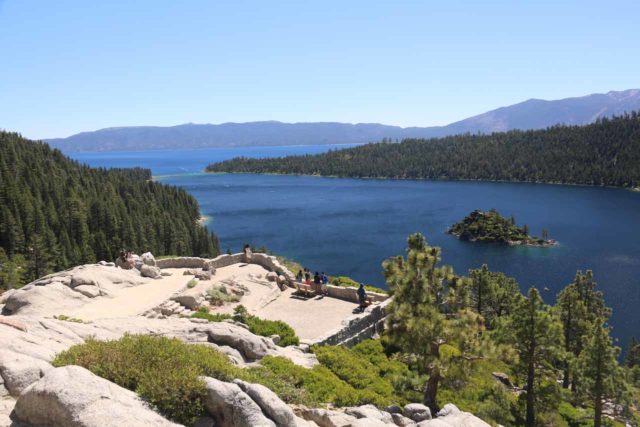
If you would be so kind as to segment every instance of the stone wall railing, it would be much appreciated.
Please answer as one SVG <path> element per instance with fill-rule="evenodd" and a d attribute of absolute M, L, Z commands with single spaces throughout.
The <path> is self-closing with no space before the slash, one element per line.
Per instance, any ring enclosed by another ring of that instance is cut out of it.
<path fill-rule="evenodd" d="M 229 266 L 234 264 L 246 262 L 242 253 L 237 253 L 232 255 L 224 254 L 212 259 L 208 259 L 195 257 L 181 257 L 160 259 L 156 261 L 158 267 L 163 268 L 200 268 L 212 270 Z M 295 287 L 295 275 L 279 262 L 276 257 L 261 253 L 253 253 L 248 263 L 256 264 L 285 277 L 285 280 L 290 287 Z M 342 287 L 331 285 L 327 285 L 328 296 L 339 299 L 355 303 L 359 303 L 357 288 L 353 287 Z M 367 291 L 367 297 L 374 302 L 382 302 L 388 299 L 388 295 L 380 293 L 371 292 Z"/>
<path fill-rule="evenodd" d="M 331 285 L 327 285 L 328 296 L 356 303 L 360 302 L 357 293 L 357 288 L 353 287 L 342 287 Z M 366 294 L 373 302 L 381 302 L 386 300 L 389 296 L 386 294 L 371 292 L 367 291 Z"/>
<path fill-rule="evenodd" d="M 242 253 L 237 253 L 232 255 L 224 254 L 212 259 L 201 258 L 197 257 L 181 257 L 158 259 L 155 264 L 160 268 L 200 268 L 213 270 L 229 266 L 234 264 L 246 262 Z M 285 277 L 286 281 L 291 285 L 295 279 L 294 274 L 281 264 L 276 257 L 260 253 L 253 253 L 248 263 L 256 264 Z"/>
<path fill-rule="evenodd" d="M 350 347 L 364 340 L 373 338 L 383 331 L 387 305 L 392 301 L 389 297 L 384 302 L 368 307 L 364 316 L 360 315 L 355 315 L 345 320 L 341 326 L 335 330 L 318 339 L 308 343 L 312 345 L 342 345 Z"/>

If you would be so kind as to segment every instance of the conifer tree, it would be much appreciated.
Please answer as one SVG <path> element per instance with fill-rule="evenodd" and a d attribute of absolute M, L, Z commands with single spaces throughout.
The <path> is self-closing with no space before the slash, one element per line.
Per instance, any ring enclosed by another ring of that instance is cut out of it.
<path fill-rule="evenodd" d="M 578 271 L 573 282 L 564 288 L 557 296 L 556 309 L 563 324 L 564 338 L 564 348 L 570 357 L 564 361 L 563 387 L 567 388 L 571 384 L 573 391 L 577 386 L 576 382 L 571 380 L 570 358 L 576 359 L 580 354 L 584 346 L 585 336 L 595 323 L 607 318 L 611 311 L 606 307 L 602 292 L 596 290 L 596 283 L 591 270 L 584 273 Z"/>
<path fill-rule="evenodd" d="M 435 413 L 439 408 L 437 397 L 440 382 L 445 376 L 450 365 L 463 359 L 464 353 L 472 350 L 478 327 L 477 316 L 464 311 L 454 320 L 446 320 L 440 309 L 445 283 L 455 280 L 451 267 L 438 267 L 441 257 L 439 248 L 428 246 L 424 237 L 417 232 L 408 238 L 408 248 L 406 258 L 401 256 L 389 259 L 384 264 L 384 274 L 393 299 L 388 307 L 387 332 L 391 343 L 415 358 L 417 371 L 429 375 L 424 390 L 424 403 Z M 460 334 L 465 331 L 464 337 Z"/>
<path fill-rule="evenodd" d="M 608 328 L 600 321 L 592 324 L 583 349 L 576 362 L 576 373 L 580 379 L 581 387 L 580 391 L 590 398 L 594 406 L 594 427 L 602 427 L 603 404 L 606 399 L 618 400 L 623 394 L 626 389 L 623 372 L 617 361 L 619 351 L 618 347 L 613 346 Z"/>
<path fill-rule="evenodd" d="M 501 323 L 496 335 L 499 340 L 512 345 L 519 357 L 519 362 L 515 365 L 517 375 L 524 385 L 526 405 L 525 427 L 532 427 L 536 425 L 536 411 L 537 392 L 541 383 L 545 381 L 551 382 L 555 381 L 555 373 L 554 364 L 563 357 L 562 344 L 562 327 L 558 319 L 543 302 L 537 289 L 532 287 L 525 298 L 520 300 L 511 316 Z"/>

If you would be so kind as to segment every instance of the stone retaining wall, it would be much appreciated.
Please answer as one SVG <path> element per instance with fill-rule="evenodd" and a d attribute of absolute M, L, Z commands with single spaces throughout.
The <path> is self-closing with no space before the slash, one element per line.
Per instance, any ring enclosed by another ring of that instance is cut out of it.
<path fill-rule="evenodd" d="M 359 301 L 357 292 L 357 288 L 353 287 L 342 287 L 331 285 L 327 285 L 328 296 L 344 300 L 351 302 L 358 303 Z M 385 294 L 378 293 L 367 291 L 366 294 L 373 302 L 381 302 L 386 300 L 389 296 Z"/>
<path fill-rule="evenodd" d="M 156 265 L 160 268 L 197 268 L 214 269 L 226 267 L 234 264 L 246 262 L 242 253 L 237 253 L 232 255 L 224 254 L 212 259 L 208 259 L 196 257 L 180 257 L 160 259 L 156 261 Z M 276 257 L 261 253 L 254 253 L 248 263 L 256 264 L 285 277 L 286 281 L 291 285 L 295 279 L 294 274 L 281 264 Z"/>
<path fill-rule="evenodd" d="M 384 323 L 386 316 L 386 307 L 391 301 L 390 297 L 383 302 L 366 308 L 366 316 L 355 315 L 345 320 L 341 327 L 310 343 L 312 345 L 316 344 L 323 345 L 342 345 L 350 347 L 364 340 L 373 338 L 384 330 Z"/>

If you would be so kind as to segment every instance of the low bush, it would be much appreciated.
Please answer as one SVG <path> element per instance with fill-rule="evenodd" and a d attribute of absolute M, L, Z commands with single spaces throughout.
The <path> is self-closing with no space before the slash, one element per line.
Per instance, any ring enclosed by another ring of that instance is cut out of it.
<path fill-rule="evenodd" d="M 199 282 L 198 279 L 191 279 L 187 284 L 187 288 L 191 289 L 195 287 Z"/>
<path fill-rule="evenodd" d="M 216 306 L 220 306 L 226 303 L 238 302 L 240 299 L 239 295 L 224 293 L 220 287 L 213 287 L 206 292 L 209 296 L 211 305 Z"/>
<path fill-rule="evenodd" d="M 207 346 L 185 343 L 177 339 L 155 336 L 127 335 L 114 341 L 99 341 L 90 339 L 59 354 L 53 362 L 54 366 L 81 365 L 99 376 L 137 393 L 155 409 L 169 419 L 187 425 L 192 425 L 204 412 L 205 387 L 199 376 L 208 376 L 227 382 L 237 378 L 267 386 L 287 403 L 315 406 L 323 404 L 332 404 L 336 406 L 351 406 L 371 403 L 381 406 L 397 401 L 388 397 L 386 388 L 374 385 L 372 389 L 356 388 L 340 378 L 327 366 L 318 365 L 311 369 L 303 368 L 282 357 L 265 357 L 258 366 L 244 369 L 236 366 L 223 354 Z M 365 379 L 357 383 L 363 386 L 370 383 Z M 386 394 L 378 394 L 378 389 Z M 360 372 L 359 376 L 367 377 Z"/>
<path fill-rule="evenodd" d="M 294 364 L 290 360 L 280 357 L 266 357 L 261 361 L 261 366 L 250 371 L 251 379 L 272 389 L 282 398 L 289 403 L 303 404 L 309 406 L 316 406 L 322 404 L 330 403 L 336 406 L 353 406 L 371 403 L 382 406 L 389 404 L 388 400 L 370 390 L 360 390 L 355 388 L 335 375 L 328 367 L 320 365 L 316 366 L 312 369 L 306 369 Z"/>
<path fill-rule="evenodd" d="M 54 315 L 54 319 L 70 322 L 77 323 L 90 323 L 83 320 L 78 318 L 70 317 L 66 315 Z"/>
<path fill-rule="evenodd" d="M 218 322 L 229 319 L 232 319 L 232 316 L 228 314 L 218 313 L 210 313 L 205 311 L 201 311 L 199 310 L 190 317 L 196 318 L 203 319 L 207 320 L 211 322 Z"/>
<path fill-rule="evenodd" d="M 232 319 L 245 324 L 249 327 L 250 332 L 257 335 L 268 337 L 277 334 L 280 338 L 278 345 L 284 347 L 291 345 L 299 345 L 299 339 L 291 326 L 281 321 L 275 321 L 263 319 L 249 314 L 243 305 L 239 305 L 234 310 L 233 316 L 227 314 L 211 313 L 200 311 L 193 314 L 192 317 L 208 320 L 212 322 L 218 322 L 228 319 Z"/>
<path fill-rule="evenodd" d="M 228 381 L 239 376 L 240 369 L 231 363 L 226 356 L 206 346 L 187 344 L 177 339 L 153 336 L 126 335 L 121 339 L 114 341 L 87 340 L 84 344 L 73 347 L 57 356 L 53 362 L 54 366 L 81 365 L 99 376 L 137 393 L 159 412 L 168 418 L 190 426 L 204 412 L 203 400 L 206 394 L 204 383 L 197 377 L 204 375 Z"/>

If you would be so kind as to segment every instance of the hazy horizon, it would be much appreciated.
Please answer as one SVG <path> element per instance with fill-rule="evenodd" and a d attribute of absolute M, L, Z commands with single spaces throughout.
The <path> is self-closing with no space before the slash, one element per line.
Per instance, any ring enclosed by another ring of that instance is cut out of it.
<path fill-rule="evenodd" d="M 275 120 L 288 123 L 307 122 L 376 123 L 405 127 L 441 126 L 500 107 L 519 103 L 531 98 L 552 100 L 639 87 L 636 71 L 640 65 L 636 20 L 640 7 L 636 1 L 618 0 L 604 8 L 600 2 L 575 0 L 557 3 L 513 4 L 505 0 L 487 4 L 468 2 L 433 5 L 406 1 L 391 4 L 359 1 L 332 4 L 240 2 L 223 5 L 199 0 L 183 4 L 156 1 L 92 3 L 0 0 L 0 48 L 4 52 L 0 78 L 0 128 L 17 131 L 33 139 L 54 138 L 110 127 L 139 126 L 171 126 L 187 123 L 236 123 Z"/>

